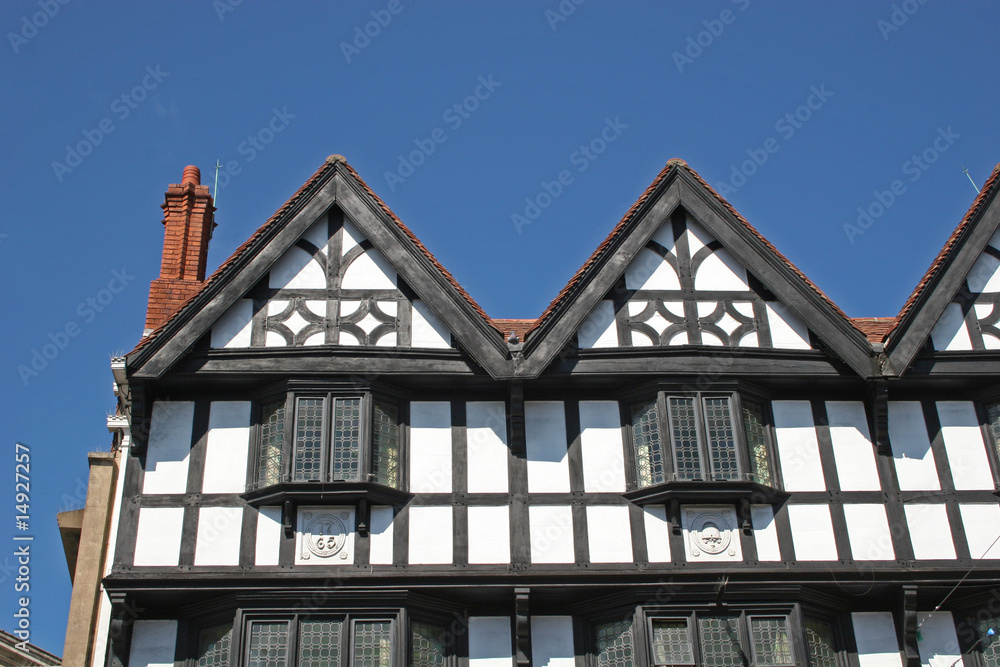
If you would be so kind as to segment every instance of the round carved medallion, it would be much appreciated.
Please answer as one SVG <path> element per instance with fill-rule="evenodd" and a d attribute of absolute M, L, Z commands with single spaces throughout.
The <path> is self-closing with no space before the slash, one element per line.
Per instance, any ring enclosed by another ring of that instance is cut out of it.
<path fill-rule="evenodd" d="M 308 551 L 320 558 L 328 558 L 337 554 L 343 549 L 347 542 L 347 529 L 341 518 L 333 514 L 319 514 L 308 523 L 303 539 Z M 303 557 L 309 557 L 305 553 Z"/>

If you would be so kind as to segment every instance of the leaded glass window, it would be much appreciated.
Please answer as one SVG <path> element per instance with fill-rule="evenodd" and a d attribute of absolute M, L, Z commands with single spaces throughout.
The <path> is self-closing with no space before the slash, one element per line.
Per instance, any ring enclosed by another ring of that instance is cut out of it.
<path fill-rule="evenodd" d="M 993 618 L 982 621 L 978 624 L 979 641 L 982 659 L 985 667 L 1000 667 L 1000 617 Z M 992 628 L 993 634 L 988 634 Z"/>
<path fill-rule="evenodd" d="M 690 665 L 695 664 L 693 648 L 689 632 L 688 621 L 684 619 L 654 619 L 652 623 L 652 646 L 653 664 L 659 666 Z"/>
<path fill-rule="evenodd" d="M 793 660 L 791 642 L 789 635 L 787 619 L 783 617 L 769 617 L 758 616 L 750 618 L 750 632 L 755 664 L 761 667 L 775 667 L 795 664 Z"/>
<path fill-rule="evenodd" d="M 313 481 L 322 479 L 323 469 L 323 416 L 324 398 L 297 398 L 296 404 L 295 450 L 294 459 L 294 481 Z"/>
<path fill-rule="evenodd" d="M 354 667 L 391 667 L 391 623 L 387 621 L 357 621 L 354 627 Z"/>
<path fill-rule="evenodd" d="M 995 403 L 988 406 L 987 411 L 989 426 L 995 450 L 1000 460 L 1000 403 Z"/>
<path fill-rule="evenodd" d="M 664 482 L 663 458 L 657 412 L 657 401 L 653 401 L 632 407 L 632 427 L 637 483 L 640 488 Z"/>
<path fill-rule="evenodd" d="M 435 625 L 413 621 L 411 628 L 412 632 L 411 662 L 409 667 L 442 667 L 445 662 L 445 645 L 443 640 L 445 629 Z"/>
<path fill-rule="evenodd" d="M 700 617 L 698 621 L 702 660 L 702 664 L 708 667 L 740 667 L 744 665 L 743 655 L 740 644 L 740 635 L 738 617 Z"/>
<path fill-rule="evenodd" d="M 361 415 L 361 405 L 362 399 L 358 397 L 334 398 L 333 423 L 331 431 L 331 463 L 333 480 L 356 481 L 360 480 Z"/>
<path fill-rule="evenodd" d="M 596 636 L 597 662 L 598 667 L 632 667 L 634 663 L 633 656 L 633 636 L 631 619 L 596 625 Z"/>
<path fill-rule="evenodd" d="M 703 405 L 706 427 L 706 434 L 711 461 L 713 475 L 716 479 L 733 480 L 740 478 L 740 468 L 737 451 L 736 435 L 734 431 L 730 399 L 726 397 L 704 397 Z"/>
<path fill-rule="evenodd" d="M 399 462 L 400 456 L 399 445 L 398 408 L 394 405 L 375 401 L 373 407 L 372 449 L 373 455 L 373 469 L 376 481 L 381 484 L 395 488 L 399 487 Z"/>
<path fill-rule="evenodd" d="M 322 621 L 309 621 L 301 622 L 299 628 L 298 661 L 298 667 L 338 667 L 342 664 L 341 659 L 342 621 L 334 620 L 324 620 Z"/>
<path fill-rule="evenodd" d="M 764 420 L 763 407 L 758 403 L 750 401 L 743 401 L 742 406 L 744 430 L 748 447 L 751 471 L 753 481 L 766 485 L 772 485 L 771 465 L 768 448 L 767 428 Z"/>
<path fill-rule="evenodd" d="M 247 660 L 247 667 L 287 667 L 288 631 L 288 622 L 251 622 L 249 628 L 249 636 Z"/>
<path fill-rule="evenodd" d="M 285 402 L 279 402 L 263 406 L 261 413 L 260 434 L 258 453 L 258 465 L 257 484 L 259 488 L 279 483 L 281 479 L 282 463 L 282 451 L 284 439 L 285 409 Z"/>
<path fill-rule="evenodd" d="M 230 663 L 230 658 L 232 631 L 232 624 L 228 624 L 204 630 L 200 633 L 198 641 L 198 667 L 228 667 Z"/>
<path fill-rule="evenodd" d="M 837 653 L 835 648 L 833 627 L 829 624 L 818 620 L 808 619 L 805 621 L 807 645 L 809 656 L 809 663 L 811 667 L 838 667 Z"/>
<path fill-rule="evenodd" d="M 668 400 L 668 411 L 670 423 L 670 431 L 674 454 L 675 472 L 675 478 L 683 480 L 697 480 L 702 478 L 702 465 L 694 397 L 680 397 L 670 396 Z"/>

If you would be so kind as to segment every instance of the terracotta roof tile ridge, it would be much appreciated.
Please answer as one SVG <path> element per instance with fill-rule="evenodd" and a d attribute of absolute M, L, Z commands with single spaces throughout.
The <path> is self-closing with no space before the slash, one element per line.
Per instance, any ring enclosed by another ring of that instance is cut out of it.
<path fill-rule="evenodd" d="M 948 239 L 904 304 L 896 318 L 898 325 L 912 310 L 929 285 L 946 263 L 958 241 L 969 227 L 987 198 L 991 196 L 1000 181 L 1000 164 L 997 164 L 988 180 L 984 184 L 970 207 Z"/>

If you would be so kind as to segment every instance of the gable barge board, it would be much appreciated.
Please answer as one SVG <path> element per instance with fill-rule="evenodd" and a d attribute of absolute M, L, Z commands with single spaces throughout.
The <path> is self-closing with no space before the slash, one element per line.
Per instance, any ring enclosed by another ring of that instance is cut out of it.
<path fill-rule="evenodd" d="M 579 292 L 571 296 L 553 316 L 539 326 L 525 342 L 525 362 L 521 375 L 529 377 L 537 377 L 560 352 L 583 324 L 592 309 L 612 288 L 634 259 L 643 249 L 661 225 L 669 221 L 670 217 L 681 201 L 680 193 L 675 185 L 677 175 L 676 171 L 662 182 L 654 195 L 649 198 L 613 240 L 611 245 L 581 279 L 584 283 Z"/>
<path fill-rule="evenodd" d="M 873 374 L 873 360 L 871 344 L 865 337 L 806 284 L 804 280 L 774 253 L 764 247 L 761 241 L 727 211 L 723 210 L 701 187 L 695 187 L 684 177 L 680 184 L 681 200 L 692 216 L 754 275 L 807 325 L 816 324 L 808 327 L 863 378 Z"/>
<path fill-rule="evenodd" d="M 632 373 L 645 375 L 654 374 L 677 374 L 708 375 L 712 377 L 721 377 L 737 375 L 770 376 L 783 374 L 805 376 L 846 377 L 820 354 L 806 355 L 793 354 L 786 357 L 768 354 L 758 356 L 742 355 L 735 357 L 723 366 L 710 356 L 711 352 L 733 348 L 710 348 L 699 347 L 691 349 L 680 349 L 675 353 L 669 353 L 662 348 L 654 348 L 659 354 L 651 355 L 647 352 L 634 352 L 651 348 L 633 348 L 620 352 L 581 353 L 579 358 L 555 362 L 546 372 L 547 376 L 559 375 L 610 374 Z"/>
<path fill-rule="evenodd" d="M 186 307 L 197 309 L 189 321 L 181 323 L 179 318 L 168 324 L 148 349 L 141 349 L 132 362 L 135 366 L 132 376 L 139 378 L 158 378 L 199 340 L 236 300 L 242 297 L 269 271 L 272 266 L 320 216 L 324 215 L 336 199 L 328 178 L 318 192 L 313 195 L 305 206 L 297 211 L 286 225 L 278 224 L 276 233 L 263 235 L 247 254 L 248 258 L 227 268 L 233 273 L 235 278 L 227 283 L 219 281 L 197 295 Z"/>
<path fill-rule="evenodd" d="M 939 269 L 935 282 L 927 286 L 914 305 L 899 323 L 887 342 L 887 350 L 890 362 L 900 375 L 904 374 L 927 340 L 931 331 L 947 307 L 965 284 L 966 277 L 1000 224 L 1000 205 L 995 204 L 996 190 L 990 196 L 990 201 L 984 202 L 978 218 L 964 230 L 962 237 L 956 241 L 955 247 L 945 260 L 945 264 Z"/>
<path fill-rule="evenodd" d="M 427 258 L 393 221 L 378 207 L 353 179 L 339 179 L 337 183 L 337 202 L 362 233 L 382 252 L 398 272 L 405 274 L 408 283 L 449 327 L 473 359 L 495 377 L 503 377 L 510 374 L 507 350 L 501 335 L 471 308 L 439 270 L 431 266 Z"/>

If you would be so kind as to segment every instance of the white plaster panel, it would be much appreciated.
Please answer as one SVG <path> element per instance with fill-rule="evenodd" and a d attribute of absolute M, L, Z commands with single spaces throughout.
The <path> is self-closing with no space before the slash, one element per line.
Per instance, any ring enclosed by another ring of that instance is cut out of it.
<path fill-rule="evenodd" d="M 343 289 L 395 289 L 397 284 L 397 276 L 396 271 L 386 258 L 376 248 L 370 248 L 354 260 L 344 273 L 342 284 Z"/>
<path fill-rule="evenodd" d="M 532 616 L 530 621 L 531 643 L 531 657 L 533 667 L 575 667 L 575 657 L 573 623 L 572 616 Z"/>
<path fill-rule="evenodd" d="M 769 505 L 751 506 L 751 519 L 758 558 L 760 562 L 781 561 L 781 557 L 776 525 L 773 514 L 773 508 Z"/>
<path fill-rule="evenodd" d="M 792 504 L 786 506 L 789 518 L 795 552 L 796 561 L 820 561 L 837 560 L 838 556 L 829 505 Z"/>
<path fill-rule="evenodd" d="M 245 490 L 250 442 L 251 402 L 237 401 L 213 401 L 210 408 L 209 429 L 207 434 L 202 492 L 207 494 L 216 493 L 241 493 Z"/>
<path fill-rule="evenodd" d="M 194 401 L 156 401 L 153 407 L 147 449 L 143 488 L 143 494 L 177 494 L 186 492 L 193 423 Z"/>
<path fill-rule="evenodd" d="M 342 236 L 341 249 L 342 255 L 346 255 L 349 251 L 366 239 L 358 227 L 349 219 L 345 218 L 343 222 L 342 231 Z"/>
<path fill-rule="evenodd" d="M 643 507 L 644 517 L 644 523 L 647 545 L 647 556 L 650 563 L 672 562 L 669 536 L 670 526 L 666 518 L 666 506 L 658 506 L 647 506 Z"/>
<path fill-rule="evenodd" d="M 586 507 L 588 535 L 589 558 L 592 563 L 633 563 L 632 540 L 628 506 L 606 506 L 592 505 Z"/>
<path fill-rule="evenodd" d="M 1000 533 L 1000 506 L 993 504 L 960 504 L 959 507 L 971 556 L 974 560 L 983 557 L 987 559 L 1000 559 L 1000 539 L 994 543 Z"/>
<path fill-rule="evenodd" d="M 329 237 L 329 225 L 326 216 L 321 216 L 315 223 L 311 225 L 303 235 L 302 238 L 316 246 L 325 257 L 328 249 Z"/>
<path fill-rule="evenodd" d="M 412 506 L 409 510 L 409 564 L 450 564 L 453 560 L 453 514 L 451 506 Z"/>
<path fill-rule="evenodd" d="M 510 547 L 509 506 L 503 506 L 469 506 L 467 510 L 469 531 L 468 542 L 468 563 L 473 564 L 510 564 Z"/>
<path fill-rule="evenodd" d="M 281 520 L 282 507 L 260 507 L 257 523 L 257 530 L 255 544 L 255 565 L 260 566 L 275 566 L 279 564 L 279 551 L 282 533 Z"/>
<path fill-rule="evenodd" d="M 287 344 L 281 335 L 273 331 L 267 331 L 265 334 L 265 347 L 285 347 Z M 343 332 L 340 336 L 344 336 Z"/>
<path fill-rule="evenodd" d="M 314 261 L 312 255 L 300 248 L 292 246 L 278 259 L 270 269 L 269 280 L 269 287 L 275 289 L 326 289 L 326 277 L 324 269 L 318 262 Z"/>
<path fill-rule="evenodd" d="M 450 493 L 452 489 L 452 460 L 451 407 L 449 402 L 410 402 L 410 447 L 409 456 L 410 478 L 410 491 L 417 493 Z"/>
<path fill-rule="evenodd" d="M 922 667 L 957 667 L 964 664 L 961 658 L 961 651 L 958 644 L 955 622 L 951 613 L 945 611 L 918 614 L 918 626 L 920 630 L 917 634 L 918 649 Z"/>
<path fill-rule="evenodd" d="M 962 312 L 959 304 L 952 303 L 947 305 L 940 318 L 931 331 L 933 349 L 945 351 L 972 350 L 972 345 Z"/>
<path fill-rule="evenodd" d="M 652 239 L 674 254 L 676 254 L 674 249 L 676 244 L 674 237 L 673 225 L 671 221 L 667 220 L 654 232 Z"/>
<path fill-rule="evenodd" d="M 613 302 L 609 300 L 605 300 L 598 303 L 581 326 L 578 332 L 578 342 L 581 349 L 609 348 L 619 346 Z"/>
<path fill-rule="evenodd" d="M 921 406 L 918 401 L 888 401 L 888 433 L 893 455 L 900 490 L 937 490 L 941 488 Z"/>
<path fill-rule="evenodd" d="M 295 523 L 296 535 L 294 564 L 307 566 L 342 565 L 350 565 L 354 563 L 354 550 L 356 530 L 355 511 L 354 506 L 299 506 Z"/>
<path fill-rule="evenodd" d="M 574 537 L 572 521 L 572 509 L 568 506 L 536 506 L 529 506 L 529 534 L 532 563 L 574 563 Z"/>
<path fill-rule="evenodd" d="M 253 309 L 253 299 L 239 299 L 216 321 L 211 330 L 211 348 L 246 348 L 251 346 L 251 333 Z"/>
<path fill-rule="evenodd" d="M 793 312 L 780 302 L 769 302 L 765 304 L 772 345 L 775 349 L 811 349 L 807 326 Z"/>
<path fill-rule="evenodd" d="M 626 488 L 623 444 L 619 403 L 615 401 L 580 401 L 581 452 L 585 492 L 624 492 Z"/>
<path fill-rule="evenodd" d="M 441 319 L 422 301 L 416 300 L 412 302 L 411 331 L 411 346 L 415 348 L 434 348 L 438 349 L 451 347 L 451 336 L 450 332 Z"/>
<path fill-rule="evenodd" d="M 870 439 L 864 403 L 858 401 L 826 401 L 826 408 L 833 451 L 841 491 L 877 491 L 881 489 L 875 458 L 873 446 Z"/>
<path fill-rule="evenodd" d="M 749 289 L 747 282 L 747 273 L 745 267 L 724 249 L 719 249 L 706 258 L 701 264 L 695 277 L 695 290 L 722 290 L 745 291 Z"/>
<path fill-rule="evenodd" d="M 184 507 L 156 508 L 144 507 L 139 510 L 134 561 L 134 566 L 178 566 L 182 534 Z"/>
<path fill-rule="evenodd" d="M 469 493 L 506 493 L 508 489 L 508 451 L 506 427 L 506 411 L 505 402 L 466 402 L 467 470 L 467 488 Z"/>
<path fill-rule="evenodd" d="M 995 293 L 1000 291 L 1000 260 L 984 252 L 978 258 L 967 276 L 967 280 L 971 293 Z"/>
<path fill-rule="evenodd" d="M 849 538 L 853 559 L 857 561 L 870 561 L 893 560 L 895 556 L 885 506 L 881 504 L 844 504 L 844 509 Z"/>
<path fill-rule="evenodd" d="M 510 618 L 505 616 L 495 616 L 481 617 L 469 616 L 469 667 L 513 667 L 513 656 Z"/>
<path fill-rule="evenodd" d="M 774 401 L 772 404 L 778 453 L 785 491 L 824 491 L 826 487 L 810 401 Z"/>
<path fill-rule="evenodd" d="M 178 622 L 174 620 L 136 620 L 133 625 L 130 651 L 128 664 L 132 667 L 174 667 L 174 661 L 177 639 L 177 630 Z"/>
<path fill-rule="evenodd" d="M 200 507 L 194 558 L 194 566 L 239 566 L 239 557 L 243 510 L 243 507 Z"/>
<path fill-rule="evenodd" d="M 994 490 L 994 482 L 986 450 L 986 446 L 973 403 L 969 401 L 940 401 L 936 403 L 941 426 L 941 432 L 956 490 Z"/>
<path fill-rule="evenodd" d="M 530 492 L 570 492 L 568 454 L 564 405 L 562 401 L 526 401 L 525 406 L 525 424 L 528 488 Z"/>
<path fill-rule="evenodd" d="M 892 612 L 857 612 L 851 614 L 857 648 L 860 667 L 902 667 L 902 664 Z"/>
<path fill-rule="evenodd" d="M 370 536 L 370 552 L 369 563 L 374 564 L 382 564 L 391 565 L 393 561 L 393 524 L 394 514 L 392 506 L 377 506 L 371 508 L 369 536 Z"/>
<path fill-rule="evenodd" d="M 681 509 L 681 525 L 685 548 L 685 557 L 688 562 L 738 562 L 743 560 L 735 507 L 731 505 L 711 506 L 683 505 Z"/>
<path fill-rule="evenodd" d="M 681 288 L 676 270 L 658 254 L 644 247 L 632 261 L 625 272 L 626 287 L 630 289 L 645 290 L 676 290 Z"/>
<path fill-rule="evenodd" d="M 956 555 L 946 505 L 942 503 L 934 504 L 904 504 L 904 510 L 915 559 L 955 559 Z"/>

